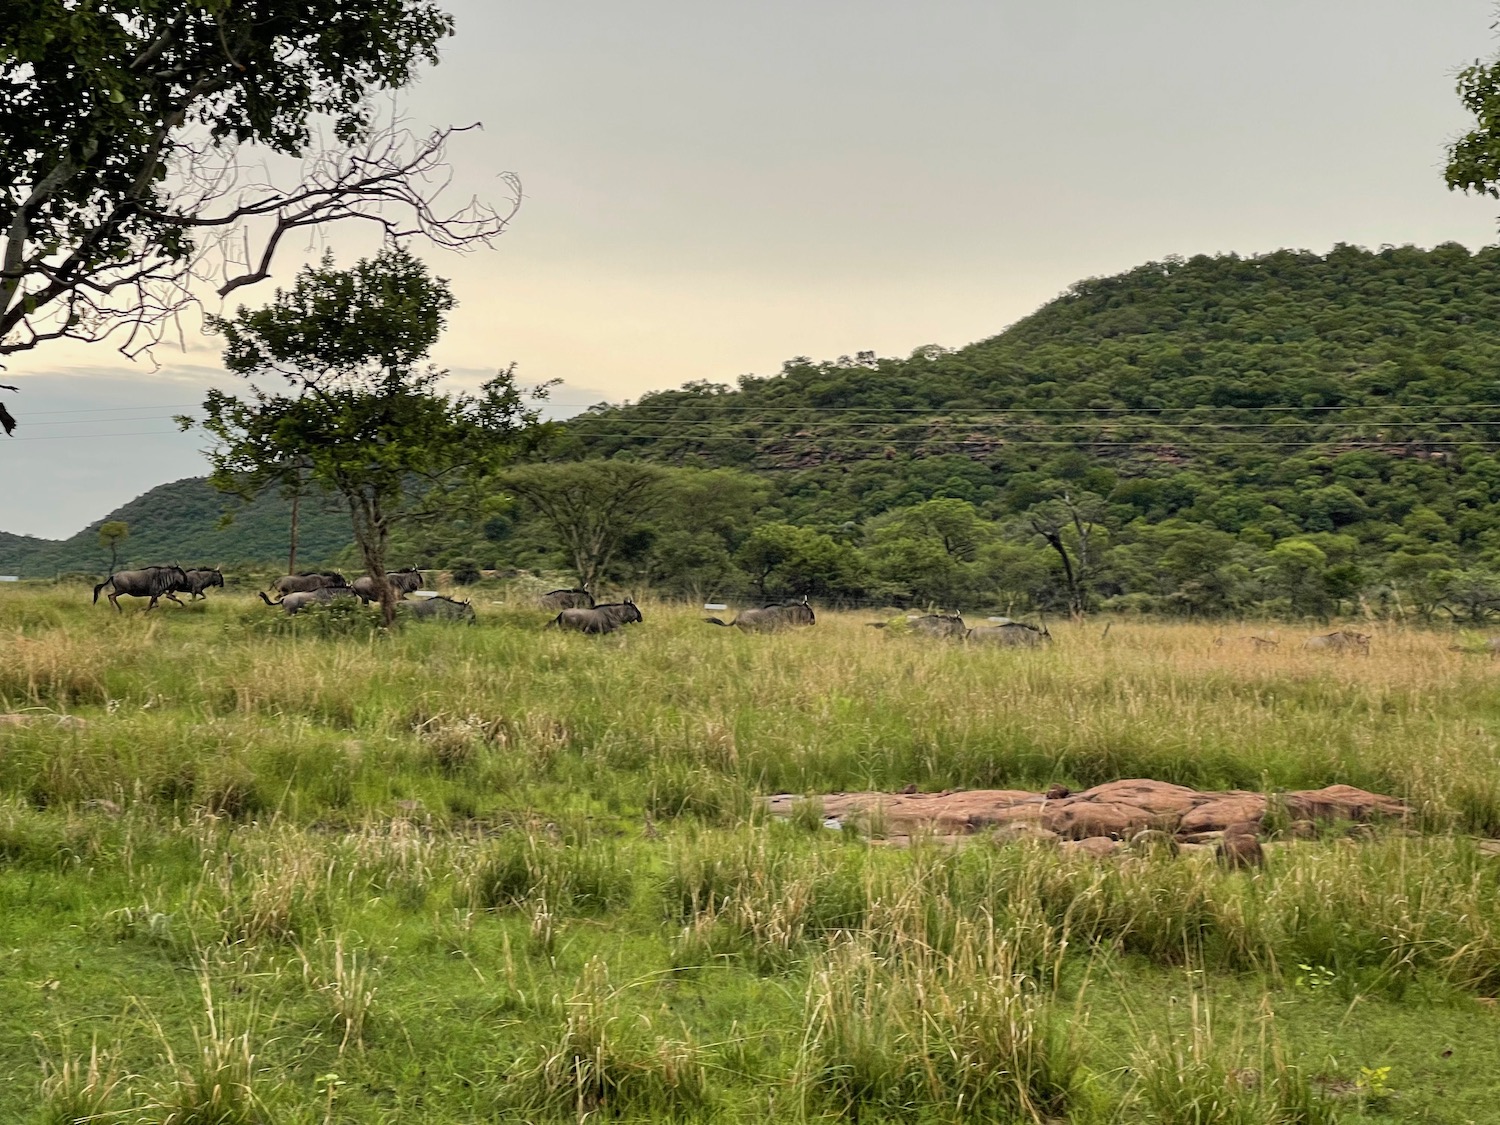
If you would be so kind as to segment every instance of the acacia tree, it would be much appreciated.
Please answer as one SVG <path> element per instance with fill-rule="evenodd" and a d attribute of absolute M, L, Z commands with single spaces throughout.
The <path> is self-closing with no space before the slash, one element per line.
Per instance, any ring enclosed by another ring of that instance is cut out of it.
<path fill-rule="evenodd" d="M 247 401 L 213 390 L 206 399 L 204 428 L 217 440 L 210 456 L 214 486 L 247 499 L 288 482 L 294 474 L 339 496 L 349 512 L 356 547 L 379 590 L 387 625 L 394 619 L 395 594 L 384 576 L 391 531 L 403 522 L 440 517 L 515 451 L 543 433 L 508 369 L 484 384 L 477 395 L 444 395 L 435 388 L 444 373 L 421 365 L 439 336 L 454 301 L 445 282 L 431 277 L 422 261 L 395 247 L 348 270 L 337 270 L 330 259 L 301 271 L 294 287 L 260 310 L 239 309 L 234 318 L 211 322 L 226 338 L 225 366 L 252 381 Z M 284 392 L 275 394 L 253 380 L 279 379 Z"/>
<path fill-rule="evenodd" d="M 1094 575 L 1098 563 L 1099 547 L 1097 540 L 1108 511 L 1106 502 L 1096 494 L 1086 492 L 1076 497 L 1065 490 L 1054 498 L 1034 505 L 1025 512 L 1026 524 L 1033 533 L 1041 537 L 1058 555 L 1063 569 L 1069 614 L 1076 618 L 1082 616 L 1088 607 Z"/>
<path fill-rule="evenodd" d="M 113 574 L 117 568 L 117 556 L 119 544 L 129 537 L 129 527 L 125 521 L 111 520 L 104 523 L 98 528 L 98 537 L 100 545 L 109 549 L 111 554 L 110 573 Z"/>
<path fill-rule="evenodd" d="M 655 495 L 668 474 L 657 466 L 635 462 L 612 460 L 522 465 L 508 472 L 498 481 L 539 515 L 568 554 L 580 587 L 592 592 L 629 535 L 646 524 Z"/>
<path fill-rule="evenodd" d="M 374 122 L 369 94 L 408 86 L 422 62 L 436 63 L 438 43 L 453 32 L 453 19 L 432 0 L 8 0 L 0 6 L 0 358 L 61 338 L 93 342 L 118 335 L 121 352 L 134 356 L 157 342 L 205 285 L 224 294 L 267 277 L 280 241 L 290 231 L 353 218 L 376 222 L 392 237 L 419 233 L 451 248 L 491 241 L 512 215 L 476 203 L 448 212 L 439 210 L 446 144 L 455 130 L 441 129 L 423 138 Z M 280 185 L 241 159 L 251 150 L 303 160 L 301 174 Z M 0 425 L 9 433 L 15 422 L 0 403 Z M 333 136 L 325 145 L 318 132 L 325 121 Z"/>

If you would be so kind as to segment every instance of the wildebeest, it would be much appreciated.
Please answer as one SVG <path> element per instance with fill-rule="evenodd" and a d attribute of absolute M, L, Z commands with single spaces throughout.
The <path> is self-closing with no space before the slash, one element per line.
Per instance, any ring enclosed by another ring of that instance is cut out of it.
<path fill-rule="evenodd" d="M 542 596 L 539 600 L 541 608 L 549 610 L 561 610 L 577 608 L 594 608 L 596 604 L 595 599 L 586 589 L 579 588 L 553 590 Z"/>
<path fill-rule="evenodd" d="M 328 604 L 340 598 L 349 598 L 354 596 L 353 590 L 346 585 L 327 586 L 312 590 L 294 591 L 284 595 L 278 601 L 272 601 L 264 592 L 260 592 L 261 600 L 271 606 L 279 606 L 289 615 L 295 614 L 313 605 Z"/>
<path fill-rule="evenodd" d="M 400 570 L 388 572 L 386 578 L 395 592 L 397 600 L 403 600 L 406 595 L 422 588 L 424 578 L 420 571 L 415 568 L 408 567 Z M 379 600 L 379 592 L 374 578 L 370 576 L 361 576 L 353 582 L 351 588 L 364 604 Z"/>
<path fill-rule="evenodd" d="M 159 599 L 164 596 L 181 605 L 174 595 L 175 591 L 189 589 L 187 575 L 179 566 L 154 566 L 141 569 L 116 572 L 93 589 L 93 603 L 97 604 L 99 593 L 107 587 L 111 587 L 107 598 L 117 611 L 122 612 L 118 602 L 119 595 L 150 598 L 146 611 L 155 608 Z"/>
<path fill-rule="evenodd" d="M 806 597 L 800 602 L 774 604 L 766 607 L 741 610 L 735 620 L 727 623 L 716 617 L 704 618 L 707 623 L 727 627 L 737 627 L 743 630 L 760 632 L 777 631 L 785 628 L 816 625 L 815 614 Z"/>
<path fill-rule="evenodd" d="M 1302 646 L 1305 650 L 1315 650 L 1341 652 L 1359 652 L 1368 656 L 1370 649 L 1370 635 L 1346 630 L 1339 630 L 1329 634 L 1316 636 L 1307 639 Z"/>
<path fill-rule="evenodd" d="M 1051 641 L 1051 636 L 1045 625 L 1040 627 L 1017 621 L 1009 621 L 1002 624 L 994 624 L 974 627 L 968 630 L 966 637 L 968 641 L 1011 646 L 1035 647 Z"/>
<path fill-rule="evenodd" d="M 406 601 L 399 608 L 400 614 L 418 620 L 465 620 L 471 623 L 476 622 L 476 613 L 469 601 L 459 601 L 440 595 L 429 598 Z"/>
<path fill-rule="evenodd" d="M 340 588 L 347 587 L 348 583 L 342 574 L 335 572 L 304 572 L 294 575 L 285 575 L 277 579 L 272 585 L 271 589 L 282 596 L 292 593 L 308 592 L 325 588 Z"/>
<path fill-rule="evenodd" d="M 548 626 L 579 631 L 591 634 L 602 634 L 611 632 L 625 624 L 643 622 L 643 617 L 631 598 L 626 598 L 623 602 L 600 605 L 589 608 L 571 608 L 562 610 Z"/>
<path fill-rule="evenodd" d="M 187 580 L 185 585 L 177 587 L 173 592 L 188 592 L 191 596 L 189 600 L 206 599 L 205 589 L 212 587 L 224 587 L 224 581 L 220 568 L 191 568 L 184 572 Z"/>
<path fill-rule="evenodd" d="M 1250 636 L 1248 639 L 1256 652 L 1272 650 L 1279 646 L 1279 641 L 1272 638 L 1265 638 L 1257 636 Z"/>
<path fill-rule="evenodd" d="M 909 631 L 921 635 L 944 638 L 953 637 L 962 638 L 967 635 L 968 629 L 960 614 L 929 614 L 920 616 L 911 616 L 891 622 L 871 622 L 870 626 L 875 628 L 890 629 L 895 632 Z"/>

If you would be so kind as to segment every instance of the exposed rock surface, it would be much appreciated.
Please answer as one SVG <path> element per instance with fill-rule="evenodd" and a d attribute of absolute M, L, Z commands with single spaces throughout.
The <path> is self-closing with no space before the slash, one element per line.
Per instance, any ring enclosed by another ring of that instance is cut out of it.
<path fill-rule="evenodd" d="M 840 821 L 853 816 L 894 836 L 921 833 L 955 836 L 993 829 L 997 838 L 1119 842 L 1135 840 L 1148 831 L 1154 839 L 1171 839 L 1188 844 L 1210 844 L 1222 837 L 1249 840 L 1227 848 L 1226 860 L 1239 867 L 1257 864 L 1260 853 L 1256 840 L 1269 805 L 1266 795 L 1244 791 L 1202 792 L 1178 785 L 1146 779 L 1123 779 L 1073 794 L 1057 785 L 1044 794 L 1017 790 L 971 790 L 919 793 L 908 790 L 898 793 L 862 792 L 829 794 L 820 798 L 824 816 Z M 1295 824 L 1293 836 L 1313 835 L 1317 821 L 1347 820 L 1357 823 L 1406 817 L 1409 807 L 1399 800 L 1344 785 L 1280 794 L 1281 805 Z M 767 798 L 772 814 L 787 816 L 802 797 L 784 794 Z M 1115 848 L 1093 843 L 1079 851 L 1106 855 Z"/>

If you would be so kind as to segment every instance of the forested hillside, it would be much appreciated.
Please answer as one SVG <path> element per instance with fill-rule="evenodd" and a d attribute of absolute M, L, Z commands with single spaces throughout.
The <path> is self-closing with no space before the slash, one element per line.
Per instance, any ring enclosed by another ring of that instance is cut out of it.
<path fill-rule="evenodd" d="M 98 529 L 104 522 L 125 521 L 130 534 L 120 542 L 118 550 L 120 568 L 176 561 L 185 566 L 273 562 L 286 559 L 291 504 L 274 493 L 235 510 L 233 523 L 220 527 L 221 517 L 231 503 L 201 478 L 188 478 L 160 486 L 120 507 L 67 540 L 55 541 L 0 533 L 0 573 L 42 578 L 69 571 L 103 575 L 109 569 L 110 549 L 99 544 Z M 299 517 L 299 557 L 311 564 L 342 552 L 351 540 L 347 516 L 332 510 L 326 503 L 304 500 Z"/>
<path fill-rule="evenodd" d="M 1257 605 L 1312 614 L 1365 601 L 1463 615 L 1500 600 L 1500 516 L 1493 505 L 1500 496 L 1500 251 L 1446 244 L 1433 249 L 1337 247 L 1326 255 L 1295 251 L 1153 262 L 1119 276 L 1085 281 L 996 337 L 954 351 L 929 346 L 904 359 L 791 360 L 777 377 L 743 377 L 736 388 L 705 383 L 647 396 L 632 406 L 596 409 L 569 424 L 564 454 L 746 470 L 766 486 L 762 505 L 720 544 L 736 567 L 722 582 L 749 581 L 758 565 L 744 552 L 756 526 L 789 524 L 817 530 L 844 552 L 843 588 L 947 602 L 1085 602 L 1220 613 Z M 818 586 L 809 575 L 784 572 L 781 588 Z M 965 526 L 958 538 L 934 530 L 934 521 Z"/>

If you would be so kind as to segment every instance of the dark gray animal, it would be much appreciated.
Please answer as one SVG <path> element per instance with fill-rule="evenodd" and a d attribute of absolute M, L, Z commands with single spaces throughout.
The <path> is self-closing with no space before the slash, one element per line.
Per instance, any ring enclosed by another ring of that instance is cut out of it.
<path fill-rule="evenodd" d="M 409 567 L 387 573 L 386 577 L 396 594 L 397 600 L 402 600 L 408 594 L 421 588 L 424 581 L 423 575 L 415 568 Z M 370 576 L 361 576 L 354 581 L 351 588 L 365 605 L 379 600 L 379 593 L 374 578 Z"/>
<path fill-rule="evenodd" d="M 284 596 L 291 593 L 306 592 L 327 588 L 340 587 L 347 587 L 347 582 L 343 575 L 336 572 L 305 572 L 295 575 L 285 575 L 277 579 L 272 585 L 272 590 Z"/>
<path fill-rule="evenodd" d="M 929 614 L 920 617 L 906 618 L 906 625 L 913 632 L 921 635 L 945 638 L 957 637 L 962 638 L 967 636 L 968 628 L 960 615 Z"/>
<path fill-rule="evenodd" d="M 594 608 L 596 604 L 595 599 L 585 588 L 556 589 L 542 596 L 539 601 L 541 608 L 549 610 L 561 610 L 577 608 Z"/>
<path fill-rule="evenodd" d="M 548 626 L 579 631 L 590 634 L 602 634 L 611 632 L 626 624 L 642 622 L 643 618 L 632 599 L 626 598 L 623 602 L 600 605 L 589 608 L 571 608 L 562 610 Z"/>
<path fill-rule="evenodd" d="M 177 588 L 174 592 L 187 592 L 191 595 L 190 600 L 206 599 L 205 589 L 212 587 L 223 587 L 225 583 L 220 568 L 193 568 L 185 570 L 187 580 L 186 584 Z"/>
<path fill-rule="evenodd" d="M 119 595 L 150 598 L 147 611 L 155 608 L 159 599 L 165 596 L 179 605 L 183 604 L 174 596 L 175 591 L 188 589 L 187 574 L 179 566 L 153 566 L 141 569 L 116 572 L 93 589 L 93 603 L 97 604 L 100 592 L 109 587 L 108 599 L 118 612 L 123 612 L 118 602 Z"/>
<path fill-rule="evenodd" d="M 1329 634 L 1312 637 L 1305 641 L 1303 645 L 1304 650 L 1344 652 L 1358 652 L 1368 656 L 1370 649 L 1370 635 L 1346 630 L 1339 630 Z"/>
<path fill-rule="evenodd" d="M 716 617 L 706 618 L 707 623 L 727 627 L 736 627 L 748 631 L 763 632 L 778 631 L 786 628 L 816 625 L 815 613 L 805 596 L 800 603 L 783 603 L 740 611 L 733 622 L 727 623 Z"/>
<path fill-rule="evenodd" d="M 290 616 L 313 605 L 329 604 L 338 599 L 354 597 L 353 589 L 345 586 L 328 586 L 312 590 L 296 591 L 286 594 L 277 601 L 272 601 L 264 592 L 260 593 L 261 600 L 271 606 L 278 606 Z"/>
<path fill-rule="evenodd" d="M 1006 646 L 1037 647 L 1051 641 L 1051 636 L 1045 625 L 1038 627 L 1022 622 L 1011 621 L 1003 623 L 979 626 L 970 629 L 966 635 L 967 640 L 978 643 L 996 644 Z"/>
<path fill-rule="evenodd" d="M 476 613 L 469 601 L 459 601 L 439 595 L 431 598 L 410 600 L 399 606 L 400 615 L 418 620 L 463 620 L 473 624 L 476 620 Z"/>

